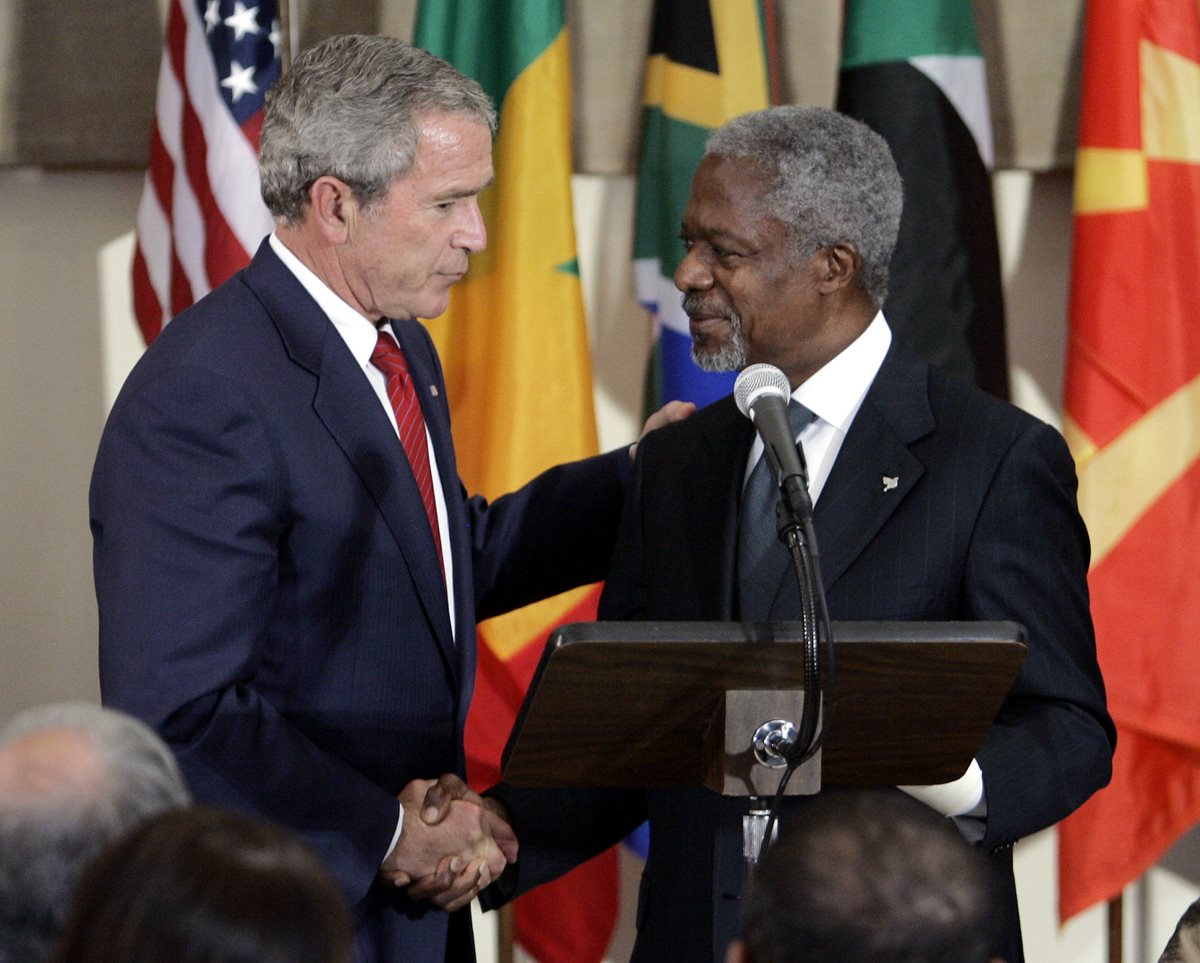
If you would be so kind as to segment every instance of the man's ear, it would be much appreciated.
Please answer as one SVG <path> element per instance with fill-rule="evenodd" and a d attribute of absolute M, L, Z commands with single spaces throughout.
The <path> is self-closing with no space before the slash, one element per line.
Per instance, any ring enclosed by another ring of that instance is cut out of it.
<path fill-rule="evenodd" d="M 750 959 L 748 955 L 747 947 L 744 941 L 740 939 L 735 939 L 727 948 L 725 963 L 750 963 Z"/>
<path fill-rule="evenodd" d="M 862 265 L 861 257 L 856 247 L 848 243 L 839 243 L 821 249 L 816 255 L 820 271 L 819 284 L 822 293 L 833 293 L 844 288 L 860 274 Z"/>
<path fill-rule="evenodd" d="M 343 181 L 331 175 L 323 175 L 315 180 L 309 188 L 310 216 L 322 239 L 333 245 L 346 243 L 360 214 L 359 206 L 350 187 Z"/>

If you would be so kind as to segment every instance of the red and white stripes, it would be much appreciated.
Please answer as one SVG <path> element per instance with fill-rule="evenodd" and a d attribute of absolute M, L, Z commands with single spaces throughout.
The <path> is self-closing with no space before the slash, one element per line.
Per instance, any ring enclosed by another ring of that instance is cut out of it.
<path fill-rule="evenodd" d="M 137 217 L 137 242 L 133 267 L 134 309 L 147 344 L 178 313 L 245 265 L 263 237 L 272 229 L 272 219 L 260 197 L 257 158 L 261 106 L 239 126 L 221 94 L 218 72 L 208 40 L 210 33 L 194 2 L 171 0 L 163 60 L 159 75 L 156 113 L 147 177 Z"/>

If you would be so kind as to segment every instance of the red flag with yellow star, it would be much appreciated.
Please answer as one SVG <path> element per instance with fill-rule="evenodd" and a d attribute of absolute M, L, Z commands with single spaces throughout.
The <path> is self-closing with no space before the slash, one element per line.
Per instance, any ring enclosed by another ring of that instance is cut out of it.
<path fill-rule="evenodd" d="M 1079 150 L 1076 170 L 1075 223 L 1064 427 L 1080 472 L 1080 504 L 1092 538 L 1091 589 L 1098 653 L 1118 734 L 1113 781 L 1060 826 L 1060 916 L 1064 920 L 1098 902 L 1109 900 L 1156 862 L 1173 841 L 1200 821 L 1200 584 L 1196 560 L 1200 537 L 1200 167 L 1200 11 L 1195 0 L 1089 0 L 1087 11 Z"/>

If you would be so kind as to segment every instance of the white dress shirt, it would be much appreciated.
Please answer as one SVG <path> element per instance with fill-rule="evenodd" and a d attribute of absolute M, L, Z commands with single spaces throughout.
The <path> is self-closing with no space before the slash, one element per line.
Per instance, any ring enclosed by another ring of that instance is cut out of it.
<path fill-rule="evenodd" d="M 892 340 L 891 330 L 880 311 L 857 339 L 793 391 L 792 397 L 817 416 L 802 430 L 798 438 L 804 452 L 809 478 L 809 491 L 812 502 L 816 504 L 849 428 L 886 355 Z M 756 436 L 746 467 L 746 478 L 763 453 L 762 439 Z"/>

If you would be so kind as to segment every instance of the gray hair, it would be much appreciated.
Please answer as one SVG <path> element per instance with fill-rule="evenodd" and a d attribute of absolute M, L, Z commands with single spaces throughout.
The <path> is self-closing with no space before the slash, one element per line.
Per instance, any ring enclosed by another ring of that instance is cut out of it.
<path fill-rule="evenodd" d="M 341 34 L 301 53 L 267 94 L 259 157 L 262 197 L 272 214 L 290 224 L 302 220 L 309 204 L 308 191 L 315 179 L 330 174 L 346 182 L 366 211 L 383 198 L 392 183 L 412 168 L 422 119 L 431 114 L 465 115 L 487 125 L 494 134 L 497 119 L 492 103 L 480 85 L 434 55 L 391 37 Z"/>
<path fill-rule="evenodd" d="M 59 784 L 46 778 L 36 784 L 20 785 L 20 777 L 0 784 L 0 963 L 46 959 L 64 924 L 76 883 L 89 861 L 104 847 L 157 812 L 188 805 L 191 799 L 174 756 L 164 742 L 143 723 L 118 711 L 87 703 L 61 703 L 34 708 L 18 714 L 0 729 L 0 753 L 23 737 L 51 730 L 65 730 L 77 735 L 94 756 L 98 775 L 92 791 L 79 792 L 80 773 L 64 773 Z"/>
<path fill-rule="evenodd" d="M 853 245 L 862 259 L 859 283 L 878 308 L 887 296 L 889 264 L 898 234 L 902 204 L 901 179 L 886 141 L 863 123 L 833 111 L 819 107 L 786 105 L 742 115 L 712 132 L 707 141 L 706 156 L 753 159 L 774 179 L 761 196 L 762 211 L 782 220 L 794 241 L 798 258 L 811 256 L 822 248 L 841 243 Z"/>

